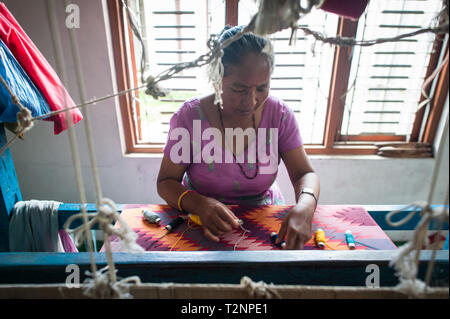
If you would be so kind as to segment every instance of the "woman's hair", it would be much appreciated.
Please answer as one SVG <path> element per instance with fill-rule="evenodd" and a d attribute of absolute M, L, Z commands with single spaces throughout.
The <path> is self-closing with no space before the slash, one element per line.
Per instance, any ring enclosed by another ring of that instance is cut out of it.
<path fill-rule="evenodd" d="M 243 57 L 250 53 L 260 53 L 267 56 L 271 69 L 273 69 L 274 57 L 269 40 L 251 33 L 245 33 L 242 37 L 232 43 L 223 49 L 224 54 L 222 58 L 222 62 L 224 66 L 224 75 L 227 76 L 227 70 L 229 66 L 236 66 L 240 64 Z M 232 37 L 241 30 L 243 29 L 243 26 L 232 27 L 227 25 L 221 32 L 218 37 L 218 41 L 221 43 L 227 39 Z M 268 48 L 265 46 L 268 45 Z"/>

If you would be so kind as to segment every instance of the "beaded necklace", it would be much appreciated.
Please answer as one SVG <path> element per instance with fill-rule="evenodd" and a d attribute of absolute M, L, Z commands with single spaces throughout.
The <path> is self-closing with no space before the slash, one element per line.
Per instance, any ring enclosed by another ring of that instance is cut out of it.
<path fill-rule="evenodd" d="M 246 178 L 250 180 L 255 179 L 259 172 L 259 169 L 258 152 L 256 152 L 256 168 L 255 173 L 253 176 L 249 176 L 246 174 L 244 169 L 241 164 L 237 161 L 236 156 L 233 151 L 233 149 L 231 149 L 232 154 L 234 159 L 238 165 L 242 173 L 245 177 Z M 220 107 L 218 109 L 221 125 L 224 133 L 225 135 L 225 129 L 223 119 L 222 111 Z M 255 121 L 255 116 L 253 113 L 252 116 L 253 127 L 257 136 L 257 133 Z M 225 140 L 226 142 L 226 137 Z"/>

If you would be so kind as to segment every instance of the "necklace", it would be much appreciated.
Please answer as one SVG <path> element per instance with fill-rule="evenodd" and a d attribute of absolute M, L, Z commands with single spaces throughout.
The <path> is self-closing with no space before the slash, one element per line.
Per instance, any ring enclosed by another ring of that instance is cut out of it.
<path fill-rule="evenodd" d="M 245 178 L 250 180 L 255 179 L 259 172 L 259 169 L 258 153 L 256 150 L 256 168 L 255 173 L 253 176 L 249 176 L 246 174 L 244 169 L 241 164 L 237 161 L 236 156 L 234 153 L 233 148 L 231 148 L 231 152 L 235 161 L 238 165 L 242 173 L 245 177 Z M 221 125 L 224 133 L 225 135 L 225 129 L 223 119 L 222 111 L 220 107 L 218 109 Z M 257 133 L 255 121 L 255 116 L 253 113 L 252 116 L 253 127 L 255 131 L 257 137 Z M 226 136 L 225 138 L 225 144 L 226 142 Z"/>

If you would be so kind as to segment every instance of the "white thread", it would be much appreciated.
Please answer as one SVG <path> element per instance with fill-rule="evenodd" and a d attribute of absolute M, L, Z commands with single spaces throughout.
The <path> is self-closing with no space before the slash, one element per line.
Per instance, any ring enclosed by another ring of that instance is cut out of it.
<path fill-rule="evenodd" d="M 100 226 L 104 233 L 104 241 L 106 249 L 106 254 L 110 272 L 110 279 L 114 285 L 116 279 L 115 270 L 110 243 L 110 235 L 115 233 L 112 224 L 113 221 L 119 219 L 119 215 L 113 201 L 109 199 L 103 198 L 99 174 L 97 166 L 88 110 L 83 106 L 86 137 L 88 144 L 91 166 L 93 174 L 97 197 L 98 219 Z M 140 246 L 136 244 L 137 234 L 122 221 L 121 222 L 122 229 L 117 230 L 120 240 L 119 239 L 118 249 L 135 253 L 143 253 L 144 251 Z M 86 101 L 85 87 L 83 80 L 84 77 L 82 72 L 80 55 L 74 29 L 69 29 L 71 43 L 71 47 L 75 64 L 77 82 L 82 102 Z M 65 0 L 66 7 L 69 3 L 67 0 Z"/>
<path fill-rule="evenodd" d="M 425 92 L 426 88 L 438 75 L 442 70 L 445 64 L 448 63 L 449 58 L 448 54 L 448 52 L 446 56 L 436 68 L 430 76 L 426 79 L 421 88 L 421 92 L 422 96 L 426 99 L 417 105 L 416 112 L 420 110 L 424 105 L 428 104 L 432 99 L 432 95 L 431 97 Z"/>
<path fill-rule="evenodd" d="M 116 285 L 120 285 L 116 281 L 116 273 L 109 240 L 109 235 L 116 234 L 120 239 L 124 241 L 124 248 L 133 252 L 143 252 L 143 248 L 135 243 L 137 235 L 121 220 L 113 201 L 101 198 L 101 190 L 96 165 L 92 140 L 89 123 L 88 121 L 85 126 L 89 147 L 91 154 L 91 164 L 94 171 L 94 177 L 96 184 L 98 214 L 89 214 L 89 216 L 95 215 L 89 224 L 88 217 L 85 207 L 86 202 L 83 179 L 82 178 L 76 139 L 73 130 L 73 124 L 70 120 L 70 115 L 66 110 L 66 119 L 69 131 L 69 137 L 79 193 L 82 206 L 82 212 L 75 217 L 83 217 L 83 225 L 77 228 L 75 238 L 78 243 L 81 238 L 88 237 L 88 248 L 90 254 L 92 274 L 94 284 L 90 286 L 97 290 L 97 294 L 104 294 L 101 289 L 110 288 L 110 296 L 122 298 L 124 295 Z M 104 275 L 101 271 L 97 271 L 93 253 L 92 240 L 90 229 L 96 220 L 100 223 L 100 228 L 104 231 L 107 261 L 108 263 L 109 276 Z M 47 6 L 56 53 L 57 63 L 62 75 L 63 83 L 65 83 L 64 60 L 60 39 L 60 35 L 56 26 L 57 24 L 53 2 L 52 0 L 47 0 Z M 75 58 L 75 62 L 77 71 L 77 78 L 82 99 L 84 100 L 84 87 L 82 83 L 82 77 L 78 51 L 76 49 L 76 40 L 73 32 L 71 35 L 72 52 Z M 110 223 L 114 219 L 120 221 L 122 228 L 116 231 Z M 69 219 L 65 226 L 67 229 L 73 219 Z M 63 93 L 65 105 L 67 105 L 66 97 Z M 105 280 L 110 284 L 104 285 Z"/>
<path fill-rule="evenodd" d="M 88 240 L 88 249 L 90 257 L 91 267 L 92 272 L 95 278 L 97 271 L 97 269 L 93 252 L 92 234 L 87 226 L 88 220 L 88 215 L 86 209 L 86 195 L 81 171 L 81 167 L 77 145 L 77 140 L 73 128 L 72 115 L 66 110 L 65 118 L 68 129 L 68 134 L 74 170 L 75 170 L 75 174 L 77 186 L 79 192 L 81 207 L 81 214 L 83 218 L 83 229 Z M 61 74 L 62 83 L 66 83 L 66 74 L 63 65 L 65 65 L 64 58 L 58 25 L 53 0 L 46 0 L 47 8 L 47 15 L 48 13 L 52 40 L 54 45 L 57 67 Z M 64 99 L 64 106 L 67 106 L 67 96 L 62 91 L 61 93 Z"/>
<path fill-rule="evenodd" d="M 234 246 L 234 249 L 235 251 L 238 245 L 244 238 L 246 233 L 251 232 L 243 227 L 243 222 L 240 222 L 239 224 L 240 228 L 244 231 L 243 232 L 241 236 L 237 242 L 236 242 Z"/>

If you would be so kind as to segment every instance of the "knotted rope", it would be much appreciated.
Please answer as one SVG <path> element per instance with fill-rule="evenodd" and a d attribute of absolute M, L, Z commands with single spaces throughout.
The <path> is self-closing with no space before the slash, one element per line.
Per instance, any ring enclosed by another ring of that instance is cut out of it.
<path fill-rule="evenodd" d="M 87 214 L 89 220 L 87 224 L 83 224 L 73 229 L 68 228 L 75 220 L 83 218 L 83 213 L 80 213 L 70 216 L 67 220 L 64 225 L 65 230 L 70 234 L 73 234 L 76 245 L 80 245 L 87 239 L 84 230 L 86 229 L 92 229 L 94 225 L 98 223 L 100 229 L 102 229 L 105 235 L 105 239 L 109 239 L 110 236 L 118 236 L 121 240 L 119 246 L 121 251 L 136 253 L 142 253 L 146 251 L 134 241 L 139 237 L 127 224 L 121 217 L 117 210 L 114 202 L 108 198 L 104 198 L 98 206 L 98 212 Z M 119 228 L 113 226 L 117 221 L 121 227 Z"/>
<path fill-rule="evenodd" d="M 253 32 L 261 36 L 274 33 L 288 28 L 292 28 L 291 40 L 298 26 L 297 22 L 300 18 L 301 14 L 305 15 L 311 12 L 314 6 L 320 5 L 322 1 L 318 0 L 313 0 L 303 1 L 307 4 L 303 7 L 301 1 L 295 0 L 280 1 L 268 0 L 261 0 L 259 6 L 258 13 L 253 18 L 250 24 L 254 24 Z"/>
<path fill-rule="evenodd" d="M 101 189 L 100 180 L 94 153 L 95 153 L 90 126 L 88 113 L 85 114 L 85 129 L 89 150 L 90 158 L 96 190 L 97 200 L 97 213 L 88 214 L 85 209 L 86 197 L 82 175 L 77 142 L 73 129 L 73 125 L 69 118 L 68 112 L 66 118 L 68 127 L 70 143 L 78 190 L 80 195 L 80 201 L 82 205 L 81 213 L 73 216 L 75 218 L 69 218 L 65 225 L 67 232 L 75 234 L 75 242 L 79 244 L 81 239 L 88 238 L 88 250 L 90 255 L 91 265 L 91 270 L 88 274 L 93 277 L 92 281 L 87 282 L 87 292 L 92 296 L 101 296 L 123 298 L 130 297 L 121 287 L 123 283 L 133 281 L 139 283 L 134 277 L 117 282 L 116 273 L 110 245 L 110 236 L 115 235 L 119 237 L 123 249 L 130 252 L 144 252 L 143 248 L 136 244 L 137 235 L 120 217 L 113 201 L 109 199 L 103 198 Z M 64 84 L 66 79 L 63 65 L 65 65 L 64 58 L 55 10 L 53 0 L 47 0 L 47 8 L 51 27 L 53 42 L 55 46 L 56 58 L 57 65 Z M 93 252 L 92 239 L 90 230 L 96 222 L 104 233 L 104 240 L 108 267 L 97 271 L 97 269 Z M 84 103 L 85 100 L 85 91 L 80 58 L 76 39 L 74 29 L 69 29 L 72 51 L 74 59 L 76 72 L 76 76 L 81 98 Z M 74 230 L 69 230 L 70 223 L 77 218 L 82 218 L 84 224 Z M 116 230 L 112 225 L 113 221 L 119 221 L 121 228 Z M 69 2 L 65 0 L 66 6 Z M 108 275 L 104 274 L 108 271 Z"/>
<path fill-rule="evenodd" d="M 442 221 L 449 220 L 449 211 L 444 207 L 439 207 L 434 209 L 425 202 L 419 202 L 408 206 L 405 208 L 391 212 L 385 217 L 388 224 L 394 227 L 400 226 L 406 223 L 419 211 L 422 216 L 422 218 L 414 231 L 413 239 L 409 242 L 398 249 L 397 253 L 390 262 L 390 267 L 394 266 L 396 270 L 396 274 L 399 278 L 399 285 L 395 288 L 414 297 L 423 297 L 429 284 L 430 275 L 427 276 L 427 283 L 417 278 L 418 266 L 420 253 L 424 246 L 428 246 L 427 237 L 427 233 L 431 220 L 435 219 L 439 219 L 442 226 Z M 410 208 L 414 209 L 408 215 L 399 221 L 395 222 L 391 221 L 392 217 Z M 435 262 L 433 257 L 430 262 Z"/>
<path fill-rule="evenodd" d="M 106 266 L 97 272 L 95 278 L 88 278 L 84 280 L 83 285 L 83 293 L 87 296 L 94 298 L 108 299 L 112 298 L 117 299 L 129 299 L 134 298 L 129 292 L 131 286 L 141 284 L 140 278 L 137 276 L 133 276 L 122 279 L 119 277 L 117 277 L 118 281 L 113 282 L 110 277 L 109 267 Z M 93 277 L 93 273 L 86 271 L 87 276 Z M 116 274 L 117 270 L 114 271 Z"/>
<path fill-rule="evenodd" d="M 397 289 L 414 297 L 421 297 L 425 294 L 430 282 L 433 270 L 435 257 L 441 229 L 444 221 L 449 221 L 449 212 L 447 208 L 449 197 L 449 190 L 447 189 L 446 199 L 443 207 L 432 208 L 430 203 L 436 186 L 445 145 L 445 140 L 449 132 L 449 122 L 447 118 L 436 159 L 427 202 L 417 202 L 402 209 L 391 212 L 386 215 L 386 220 L 388 224 L 394 227 L 398 227 L 408 222 L 418 211 L 422 216 L 421 220 L 414 231 L 413 239 L 398 249 L 397 253 L 391 260 L 390 265 L 395 267 L 399 281 Z M 420 253 L 423 247 L 428 246 L 427 237 L 427 233 L 430 223 L 434 219 L 440 220 L 437 242 L 433 247 L 433 251 L 426 275 L 426 282 L 417 279 L 418 268 Z M 410 208 L 414 209 L 407 216 L 396 222 L 392 222 L 392 217 Z"/>
<path fill-rule="evenodd" d="M 273 284 L 267 285 L 265 282 L 261 281 L 257 282 L 253 282 L 249 277 L 245 276 L 243 278 L 242 276 L 240 283 L 248 292 L 251 297 L 251 298 L 260 299 L 281 299 L 281 297 L 279 293 L 274 289 L 272 289 Z"/>
<path fill-rule="evenodd" d="M 34 124 L 32 114 L 28 108 L 24 107 L 17 95 L 14 94 L 4 78 L 0 74 L 0 81 L 5 88 L 8 92 L 11 98 L 13 104 L 17 105 L 19 107 L 19 111 L 16 115 L 17 123 L 18 124 L 17 128 L 17 132 L 13 138 L 0 149 L 0 155 L 10 146 L 17 137 L 22 136 L 26 132 L 32 128 Z"/>

